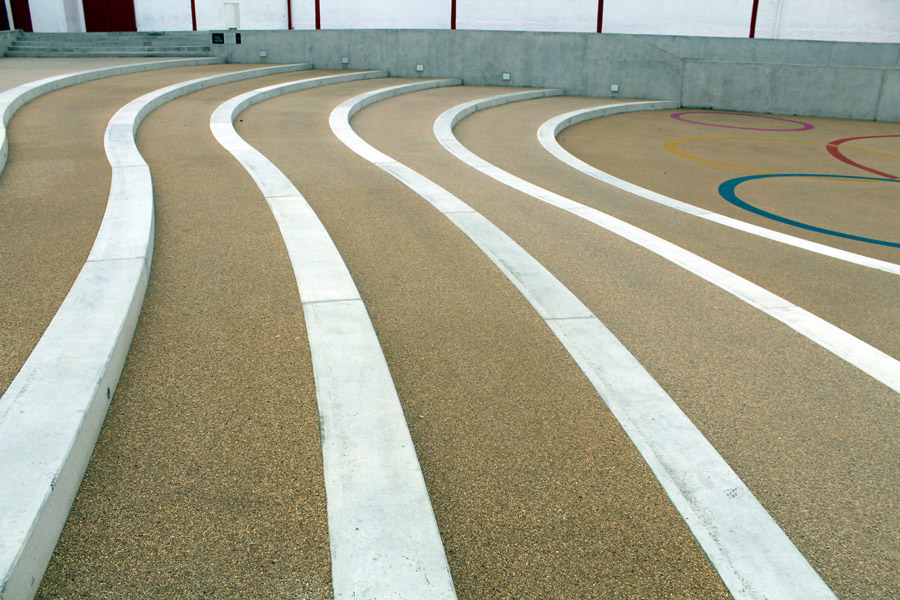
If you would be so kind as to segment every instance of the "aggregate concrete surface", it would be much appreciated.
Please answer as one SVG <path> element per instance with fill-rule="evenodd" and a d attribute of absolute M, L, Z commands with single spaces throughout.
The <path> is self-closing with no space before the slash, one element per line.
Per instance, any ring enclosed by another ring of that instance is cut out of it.
<path fill-rule="evenodd" d="M 389 363 L 426 480 L 459 598 L 729 598 L 729 593 L 652 474 L 577 365 L 522 296 L 468 238 L 422 198 L 339 143 L 328 126 L 330 110 L 351 96 L 411 79 L 357 81 L 290 94 L 253 106 L 240 115 L 236 130 L 284 171 L 315 209 L 353 274 Z M 41 598 L 331 598 L 330 561 L 315 391 L 303 317 L 292 268 L 273 217 L 251 178 L 209 133 L 209 115 L 228 98 L 266 85 L 327 74 L 307 71 L 218 86 L 176 100 L 150 113 L 138 132 L 138 146 L 152 169 L 156 212 L 156 242 L 149 287 L 128 360 L 90 465 L 37 597 Z M 385 100 L 359 112 L 352 126 L 370 144 L 444 186 L 498 225 L 552 272 L 618 336 L 724 457 L 841 599 L 900 598 L 900 504 L 900 414 L 897 394 L 782 324 L 662 258 L 593 225 L 497 183 L 450 156 L 431 135 L 433 122 L 443 111 L 463 102 L 512 90 L 471 86 L 430 90 Z M 105 122 L 123 103 L 162 85 L 250 65 L 214 65 L 115 77 L 58 91 L 26 104 L 10 123 L 10 161 L 0 178 L 1 375 L 4 390 L 39 337 L 87 256 L 106 203 L 110 173 L 102 150 Z M 690 217 L 607 186 L 564 165 L 538 145 L 536 128 L 552 116 L 613 100 L 561 97 L 515 103 L 463 119 L 455 133 L 474 153 L 526 179 L 636 224 L 744 276 L 899 358 L 898 277 L 788 247 Z M 674 156 L 661 146 L 672 138 L 705 136 L 792 139 L 793 134 L 706 128 L 672 120 L 668 111 L 606 118 L 577 125 L 561 135 L 567 149 L 591 164 L 640 185 L 727 215 L 899 263 L 898 251 L 798 231 L 736 209 L 716 196 L 718 182 L 747 174 Z M 897 229 L 893 184 L 829 183 L 805 179 L 782 187 L 759 182 L 752 199 L 786 215 L 889 239 Z M 868 175 L 830 158 L 819 145 L 706 139 L 680 147 L 707 160 L 779 172 L 788 161 L 811 172 Z M 808 141 L 900 133 L 900 125 L 805 119 L 816 124 Z M 892 173 L 896 141 L 864 140 L 847 155 Z M 783 202 L 814 188 L 816 201 Z M 847 203 L 846 188 L 860 204 Z"/>
<path fill-rule="evenodd" d="M 897 458 L 898 395 L 778 323 L 672 265 L 656 265 L 658 258 L 633 248 L 630 258 L 616 260 L 604 232 L 574 217 L 558 215 L 521 197 L 515 206 L 492 212 L 492 218 L 530 249 L 604 320 L 651 372 L 750 487 L 840 598 L 895 598 L 900 592 L 900 577 L 894 568 L 900 556 L 895 540 L 900 536 L 900 512 L 896 503 L 900 470 Z M 551 98 L 491 109 L 463 121 L 456 131 L 461 141 L 480 156 L 527 179 L 573 199 L 607 211 L 698 252 L 843 327 L 897 357 L 897 277 L 804 252 L 692 218 L 625 193 L 578 173 L 543 151 L 534 136 L 538 126 L 551 117 L 574 109 L 604 103 L 595 99 Z M 580 134 L 578 146 L 567 144 L 578 156 L 629 181 L 636 172 L 655 173 L 659 156 L 648 149 L 676 137 L 641 124 L 654 117 L 671 120 L 666 114 L 647 113 L 617 117 L 618 141 L 610 144 L 603 121 L 586 123 L 594 133 L 573 131 L 569 140 Z M 893 125 L 858 135 L 857 121 L 833 121 L 826 142 L 841 137 L 892 133 Z M 683 170 L 667 169 L 662 181 L 676 180 L 693 190 L 698 176 L 689 166 Z M 817 172 L 834 173 L 833 160 L 823 153 Z M 667 194 L 648 177 L 635 182 Z M 765 160 L 770 149 L 757 147 L 756 160 Z M 841 202 L 846 198 L 831 196 L 821 201 Z M 712 159 L 739 161 L 719 154 Z M 487 187 L 473 177 L 471 186 Z M 689 202 L 696 197 L 671 194 Z"/>
<path fill-rule="evenodd" d="M 83 483 L 38 594 L 38 598 L 190 598 L 326 598 L 331 596 L 327 529 L 314 386 L 299 296 L 281 236 L 263 197 L 241 167 L 213 138 L 208 124 L 211 112 L 227 98 L 267 85 L 311 77 L 321 73 L 305 71 L 209 88 L 164 105 L 148 116 L 139 130 L 138 145 L 153 173 L 157 223 L 153 266 L 142 313 L 123 375 Z"/>
<path fill-rule="evenodd" d="M 285 96 L 247 109 L 237 130 L 289 175 L 330 231 L 357 283 L 383 347 L 406 414 L 432 500 L 459 598 L 640 598 L 729 597 L 722 584 L 650 472 L 607 411 L 598 414 L 594 389 L 531 307 L 479 249 L 421 198 L 343 146 L 330 132 L 326 117 L 342 99 L 389 84 L 376 81 L 341 85 Z M 358 129 L 370 143 L 387 139 L 416 156 L 427 142 L 422 131 L 392 113 L 389 118 L 369 117 L 368 112 L 398 103 L 424 118 L 434 107 L 431 91 L 374 105 L 358 114 L 354 122 L 376 123 L 377 141 L 368 127 Z M 460 101 L 492 93 L 489 88 L 442 89 Z M 445 156 L 437 155 L 436 162 L 452 171 L 456 182 L 472 175 L 452 168 Z"/>
<path fill-rule="evenodd" d="M 99 58 L 40 58 L 18 57 L 3 57 L 0 67 L 0 92 L 4 91 L 22 84 L 53 76 L 95 69 L 141 63 L 156 62 L 167 59 L 153 58 L 125 58 L 121 57 Z"/>
<path fill-rule="evenodd" d="M 0 289 L 5 290 L 0 296 L 0 390 L 5 391 L 40 338 L 84 264 L 95 238 L 107 204 L 111 173 L 104 149 L 104 134 L 108 121 L 123 104 L 150 91 L 178 82 L 215 74 L 247 69 L 247 65 L 211 65 L 200 67 L 180 67 L 127 75 L 82 84 L 58 90 L 35 99 L 20 108 L 8 124 L 9 162 L 0 175 Z"/>

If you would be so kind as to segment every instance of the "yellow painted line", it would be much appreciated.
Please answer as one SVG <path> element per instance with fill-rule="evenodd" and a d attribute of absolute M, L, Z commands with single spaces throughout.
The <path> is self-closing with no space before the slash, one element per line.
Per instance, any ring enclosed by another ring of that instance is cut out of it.
<path fill-rule="evenodd" d="M 698 137 L 682 138 L 668 141 L 663 145 L 666 150 L 680 157 L 712 166 L 724 168 L 757 174 L 775 174 L 772 172 L 753 169 L 745 167 L 712 161 L 695 156 L 679 149 L 679 145 L 687 142 L 713 140 L 726 140 L 755 141 L 798 144 L 815 145 L 828 147 L 835 145 L 830 143 L 795 140 L 787 140 L 767 138 L 756 138 L 725 136 L 704 136 Z M 900 156 L 874 150 L 842 145 L 841 149 L 845 148 L 888 157 L 900 160 Z"/>

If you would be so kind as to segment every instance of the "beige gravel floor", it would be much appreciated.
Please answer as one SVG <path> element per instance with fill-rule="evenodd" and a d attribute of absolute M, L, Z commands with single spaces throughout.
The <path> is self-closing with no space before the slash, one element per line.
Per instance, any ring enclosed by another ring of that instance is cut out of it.
<path fill-rule="evenodd" d="M 487 160 L 544 187 L 628 221 L 696 253 L 756 283 L 840 327 L 893 356 L 900 358 L 900 311 L 896 310 L 896 300 L 900 295 L 900 277 L 851 265 L 720 226 L 635 197 L 573 170 L 543 151 L 534 132 L 544 121 L 563 112 L 609 102 L 590 98 L 552 98 L 514 104 L 477 114 L 463 121 L 457 129 Z M 759 218 L 720 199 L 715 189 L 723 180 L 751 173 L 712 168 L 671 154 L 662 148 L 664 142 L 684 136 L 720 135 L 718 131 L 670 130 L 668 122 L 680 125 L 661 111 L 655 115 L 668 129 L 644 125 L 654 113 L 633 114 L 634 132 L 607 133 L 604 119 L 591 123 L 591 128 L 604 127 L 604 131 L 583 132 L 584 123 L 564 132 L 563 143 L 587 161 L 603 162 L 615 175 L 678 199 L 737 218 L 837 247 L 900 263 L 900 249 L 879 247 L 817 234 L 805 235 L 802 230 Z M 732 154 L 706 154 L 702 157 L 738 164 L 751 164 L 777 171 L 779 162 L 771 160 L 771 152 L 786 161 L 783 152 L 798 154 L 798 167 L 840 174 L 865 174 L 831 159 L 820 145 L 770 143 L 771 148 L 758 144 L 736 145 Z M 900 130 L 896 124 L 807 119 L 819 127 L 803 134 L 815 134 L 826 143 L 845 135 L 872 135 Z M 864 189 L 885 204 L 884 192 L 900 189 L 900 184 L 838 184 L 816 187 L 816 202 L 846 206 L 846 185 Z M 722 129 L 727 136 L 746 134 L 754 138 L 753 132 Z M 771 187 L 770 203 L 784 197 Z M 610 116 L 625 129 L 633 122 Z M 894 231 L 900 231 L 900 221 L 893 215 Z M 697 147 L 685 146 L 685 150 L 697 152 Z M 890 237 L 890 231 L 872 235 Z M 520 163 L 516 158 L 517 152 L 524 155 Z M 850 214 L 866 214 L 850 209 Z M 845 226 L 832 223 L 837 230 Z M 889 221 L 879 216 L 876 222 Z"/>
<path fill-rule="evenodd" d="M 369 311 L 397 385 L 430 492 L 459 598 L 727 598 L 722 584 L 645 465 L 607 412 L 597 410 L 595 392 L 565 351 L 519 293 L 463 234 L 415 194 L 347 149 L 330 133 L 326 116 L 342 100 L 385 83 L 363 82 L 299 93 L 263 103 L 244 112 L 239 131 L 287 173 L 316 210 L 343 253 Z M 395 116 L 369 118 L 368 109 L 358 116 L 367 137 L 374 132 L 417 155 L 424 144 L 419 131 Z M 429 92 L 403 105 L 424 116 L 436 106 Z M 462 100 L 486 94 L 487 89 L 463 88 L 442 92 Z M 453 170 L 454 178 L 470 174 Z"/>
<path fill-rule="evenodd" d="M 329 229 L 356 280 L 388 359 L 418 452 L 460 598 L 728 598 L 728 593 L 662 490 L 575 364 L 522 297 L 466 237 L 415 194 L 341 145 L 327 128 L 330 109 L 351 95 L 404 81 L 394 79 L 329 86 L 268 101 L 243 112 L 237 129 L 290 176 Z M 279 232 L 254 183 L 209 134 L 208 115 L 225 99 L 262 85 L 317 75 L 307 72 L 215 87 L 175 101 L 150 115 L 139 132 L 138 142 L 153 171 L 157 217 L 156 248 L 148 293 L 126 367 L 82 488 L 38 594 L 39 598 L 331 598 L 327 531 L 314 391 L 299 296 Z M 465 87 L 422 92 L 381 102 L 358 113 L 353 127 L 374 146 L 444 185 L 501 227 L 554 273 L 623 341 L 729 462 L 841 599 L 899 598 L 900 480 L 897 395 L 783 326 L 677 267 L 583 221 L 499 185 L 448 156 L 430 135 L 434 118 L 449 106 L 505 90 Z M 15 293 L 0 295 L 3 351 L 0 376 L 11 378 L 58 305 L 87 254 L 105 204 L 110 176 L 102 152 L 102 130 L 115 108 L 146 91 L 176 81 L 182 70 L 127 76 L 63 90 L 27 104 L 13 120 L 11 162 L 0 178 L 0 272 Z M 757 239 L 645 203 L 570 170 L 540 149 L 533 132 L 548 117 L 604 101 L 584 98 L 554 98 L 493 109 L 464 120 L 456 132 L 472 150 L 529 180 L 627 219 L 742 274 L 899 357 L 896 279 Z M 634 115 L 599 133 L 592 122 L 571 130 L 564 142 L 587 161 L 658 190 L 699 205 L 713 176 L 654 147 L 671 138 L 668 126 Z M 787 144 L 760 143 L 729 159 L 770 166 Z M 860 135 L 857 122 L 820 124 L 825 137 Z M 247 66 L 231 65 L 187 70 L 184 79 Z M 853 243 L 848 248 L 882 257 L 894 256 Z M 893 217 L 890 212 L 869 225 L 874 233 Z M 809 169 L 819 166 L 813 154 L 799 153 Z M 705 158 L 722 159 L 727 143 Z M 890 157 L 874 157 L 887 170 Z M 841 219 L 837 209 L 821 218 Z"/>
<path fill-rule="evenodd" d="M 313 380 L 300 303 L 289 260 L 274 219 L 252 180 L 212 137 L 208 123 L 211 112 L 226 99 L 263 86 L 323 74 L 309 71 L 225 85 L 196 93 L 159 108 L 147 118 L 139 131 L 138 144 L 153 173 L 157 223 L 154 259 L 147 295 L 126 367 L 84 481 L 37 597 L 42 598 L 330 598 L 330 569 L 320 447 Z"/>
<path fill-rule="evenodd" d="M 38 58 L 16 57 L 1 57 L 0 62 L 0 92 L 25 83 L 52 76 L 100 68 L 167 60 L 158 58 L 124 58 L 120 57 L 102 58 Z"/>
<path fill-rule="evenodd" d="M 462 189 L 496 222 L 535 254 L 606 322 L 674 398 L 743 479 L 841 598 L 896 598 L 900 592 L 900 577 L 894 567 L 900 558 L 895 540 L 900 536 L 900 512 L 894 499 L 900 494 L 897 431 L 897 395 L 771 319 L 647 253 L 622 244 L 584 222 L 522 198 L 498 207 L 484 198 L 493 196 L 491 184 L 472 175 Z M 816 307 L 832 306 L 841 323 L 856 323 L 866 339 L 896 353 L 896 281 L 866 269 L 808 255 L 790 260 L 793 251 L 700 222 L 696 236 L 708 241 L 703 254 L 728 266 L 734 244 L 766 266 L 738 271 L 767 287 L 779 280 L 791 299 L 816 298 Z M 529 140 L 544 119 L 598 101 L 563 97 L 489 110 L 463 122 L 456 133 L 474 152 L 528 179 L 583 202 L 605 209 L 611 206 L 631 220 L 681 244 L 683 221 L 672 215 L 670 227 L 652 214 L 658 210 L 571 171 Z M 414 112 L 399 99 L 359 115 L 361 131 L 366 120 L 403 122 L 406 130 L 425 129 L 431 116 Z M 859 305 L 842 297 L 845 276 L 859 285 Z M 639 145 L 654 133 L 636 124 L 632 135 Z M 431 168 L 435 178 L 455 179 L 448 168 Z M 387 152 L 415 164 L 416 157 L 392 147 Z M 844 122 L 850 136 L 855 134 L 857 122 Z M 868 303 L 872 293 L 886 304 Z M 603 136 L 594 138 L 594 146 L 603 145 Z"/>
<path fill-rule="evenodd" d="M 0 391 L 5 391 L 49 323 L 86 260 L 103 216 L 108 199 L 111 171 L 104 151 L 103 140 L 108 121 L 121 106 L 140 95 L 173 83 L 214 74 L 246 69 L 248 65 L 213 65 L 158 70 L 96 81 L 58 90 L 27 103 L 14 116 L 8 125 L 9 162 L 0 175 L 0 288 L 5 292 L 0 295 Z"/>

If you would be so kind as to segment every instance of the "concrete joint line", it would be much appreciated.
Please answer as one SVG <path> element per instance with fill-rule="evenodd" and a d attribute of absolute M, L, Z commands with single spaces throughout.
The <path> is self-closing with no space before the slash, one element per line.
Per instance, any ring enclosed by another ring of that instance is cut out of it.
<path fill-rule="evenodd" d="M 205 86 L 217 85 L 249 78 L 307 68 L 307 64 L 252 69 L 185 82 L 146 94 L 120 109 L 109 122 L 105 139 L 106 154 L 113 169 L 108 205 L 91 253 L 56 315 L 0 401 L 0 597 L 4 600 L 27 600 L 34 596 L 82 479 L 121 372 L 133 336 L 149 276 L 153 239 L 152 185 L 147 164 L 116 166 L 120 154 L 138 155 L 133 134 L 148 111 L 142 107 L 159 105 L 158 98 L 173 99 Z M 122 130 L 133 132 L 122 138 Z"/>
<path fill-rule="evenodd" d="M 587 120 L 621 113 L 648 110 L 661 110 L 678 107 L 677 102 L 653 101 L 609 105 L 578 110 L 555 117 L 544 123 L 538 130 L 538 138 L 543 147 L 554 156 L 571 167 L 591 177 L 655 203 L 760 237 L 847 262 L 900 275 L 900 265 L 832 247 L 749 223 L 689 204 L 633 184 L 581 161 L 563 148 L 557 140 L 558 134 L 571 126 Z"/>
<path fill-rule="evenodd" d="M 217 140 L 238 159 L 263 191 L 272 185 L 291 190 L 278 206 L 269 202 L 286 243 L 296 277 L 308 333 L 316 387 L 322 446 L 334 593 L 336 599 L 377 598 L 454 600 L 456 595 L 433 510 L 396 389 L 374 329 L 348 269 L 328 233 L 303 196 L 274 165 L 237 135 L 232 122 L 245 107 L 275 96 L 323 85 L 386 76 L 387 72 L 369 72 L 323 77 L 313 81 L 269 87 L 238 96 L 217 107 L 209 124 Z M 420 88 L 435 87 L 441 82 L 424 82 Z"/>
<path fill-rule="evenodd" d="M 56 90 L 89 81 L 120 75 L 166 68 L 224 63 L 224 57 L 213 57 L 211 58 L 196 58 L 176 60 L 170 60 L 119 66 L 101 69 L 84 71 L 55 76 L 23 84 L 0 93 L 0 163 L 0 173 L 5 167 L 8 155 L 8 143 L 6 129 L 10 119 L 20 107 L 32 99 Z"/>
<path fill-rule="evenodd" d="M 304 306 L 317 304 L 332 303 L 355 302 L 362 301 L 361 297 L 354 297 L 350 298 L 344 298 L 328 300 L 321 300 L 301 302 L 302 305 Z"/>
<path fill-rule="evenodd" d="M 573 294 L 528 253 L 477 212 L 469 219 L 451 220 L 476 243 L 525 296 L 588 377 L 654 473 L 736 599 L 835 599 L 834 595 L 749 490 L 670 397 L 611 332 Z M 340 140 L 364 158 L 372 148 L 353 131 L 348 121 L 340 122 L 335 115 L 348 114 L 350 107 L 367 99 L 365 94 L 347 100 L 331 114 L 331 127 Z M 556 312 L 558 298 L 577 303 L 586 318 L 555 318 L 545 312 Z M 436 184 L 419 186 L 418 180 L 400 179 L 431 204 Z M 449 125 L 451 118 L 448 111 L 440 118 Z"/>
<path fill-rule="evenodd" d="M 900 362 L 883 352 L 819 317 L 736 274 L 689 251 L 637 227 L 591 207 L 586 206 L 535 185 L 492 165 L 488 168 L 482 167 L 485 161 L 463 146 L 453 135 L 451 124 L 456 114 L 482 102 L 474 101 L 450 109 L 435 120 L 434 131 L 444 147 L 459 159 L 505 185 L 574 214 L 642 247 L 702 278 L 781 322 L 900 394 Z M 644 103 L 631 103 L 612 107 L 625 107 L 628 111 L 639 110 Z M 569 114 L 560 118 L 560 122 L 583 117 Z M 554 129 L 545 124 L 542 129 L 546 135 Z M 668 106 L 667 102 L 653 102 L 652 105 Z"/>

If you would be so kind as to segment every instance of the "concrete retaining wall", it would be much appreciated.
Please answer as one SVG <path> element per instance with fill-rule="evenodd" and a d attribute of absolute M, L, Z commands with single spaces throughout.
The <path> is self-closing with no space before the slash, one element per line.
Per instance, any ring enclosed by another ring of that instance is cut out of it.
<path fill-rule="evenodd" d="M 466 84 L 558 87 L 573 95 L 679 101 L 685 107 L 795 115 L 900 121 L 900 44 L 880 44 L 601 34 L 491 31 L 373 30 L 242 31 L 242 45 L 214 45 L 213 51 L 233 62 L 310 62 L 320 68 L 387 69 L 398 77 L 460 77 Z M 415 69 L 419 63 L 425 68 L 421 73 Z"/>
<path fill-rule="evenodd" d="M 0 31 L 0 55 L 7 50 L 10 45 L 16 40 L 20 32 L 16 30 L 11 31 Z"/>

